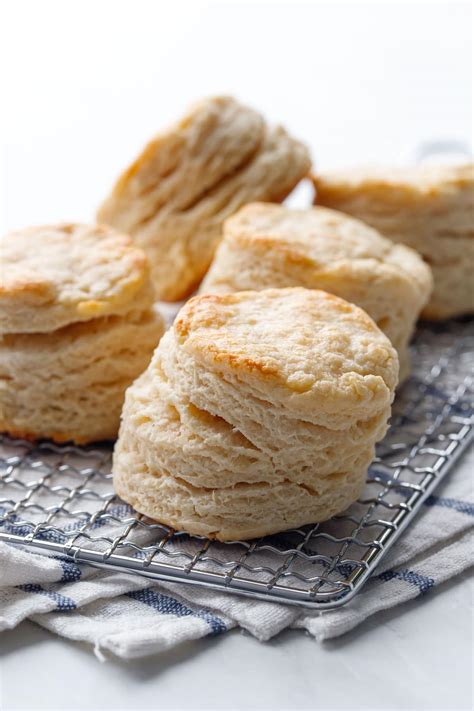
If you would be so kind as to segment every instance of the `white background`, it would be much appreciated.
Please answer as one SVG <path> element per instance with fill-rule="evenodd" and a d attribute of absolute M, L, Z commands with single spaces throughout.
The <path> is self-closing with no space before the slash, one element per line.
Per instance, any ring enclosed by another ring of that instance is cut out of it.
<path fill-rule="evenodd" d="M 404 163 L 421 141 L 455 138 L 471 144 L 472 15 L 469 3 L 222 2 L 126 0 L 0 0 L 0 66 L 2 89 L 0 115 L 1 180 L 0 230 L 56 220 L 90 220 L 115 178 L 153 133 L 179 116 L 190 102 L 205 94 L 230 93 L 263 111 L 270 120 L 282 123 L 310 145 L 316 165 L 324 168 L 363 162 Z M 29 624 L 0 638 L 0 678 L 4 708 L 321 708 L 468 708 L 470 695 L 469 665 L 472 659 L 469 619 L 472 590 L 466 575 L 424 600 L 380 616 L 341 640 L 322 645 L 293 632 L 266 646 L 238 634 L 186 646 L 176 652 L 140 663 L 100 665 L 87 649 L 60 641 Z"/>
<path fill-rule="evenodd" d="M 471 47 L 472 23 L 469 3 L 415 3 L 221 2 L 138 0 L 7 0 L 0 4 L 0 65 L 3 101 L 0 111 L 0 134 L 2 162 L 1 231 L 29 224 L 61 220 L 90 220 L 117 176 L 152 134 L 178 117 L 190 102 L 206 94 L 229 93 L 263 111 L 270 120 L 282 123 L 309 143 L 316 165 L 326 167 L 364 162 L 398 163 L 408 159 L 420 141 L 453 137 L 470 142 L 472 116 L 469 92 L 472 73 Z"/>

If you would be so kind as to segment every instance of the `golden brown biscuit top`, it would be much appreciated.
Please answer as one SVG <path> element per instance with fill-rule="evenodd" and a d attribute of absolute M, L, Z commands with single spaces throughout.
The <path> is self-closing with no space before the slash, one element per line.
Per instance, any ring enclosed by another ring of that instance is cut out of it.
<path fill-rule="evenodd" d="M 319 175 L 315 175 L 313 179 L 317 190 L 334 194 L 339 193 L 348 195 L 365 192 L 398 196 L 400 200 L 426 200 L 435 199 L 440 196 L 462 190 L 474 190 L 474 163 L 458 165 L 419 165 L 408 168 L 368 166 L 348 170 L 332 171 Z"/>
<path fill-rule="evenodd" d="M 181 347 L 198 362 L 226 377 L 242 378 L 253 383 L 256 387 L 269 385 L 291 396 L 303 395 L 310 402 L 316 395 L 319 407 L 323 396 L 329 410 L 340 407 L 342 402 L 364 406 L 380 396 L 387 397 L 395 385 L 398 377 L 398 358 L 389 341 L 365 312 L 346 301 L 322 291 L 299 288 L 287 288 L 219 295 L 205 295 L 194 297 L 183 307 L 174 325 L 175 335 Z"/>
<path fill-rule="evenodd" d="M 0 332 L 36 332 L 54 330 L 68 324 L 108 315 L 119 314 L 130 309 L 135 300 L 151 303 L 153 297 L 148 289 L 148 262 L 142 250 L 134 246 L 130 238 L 107 227 L 75 224 L 60 224 L 30 228 L 10 233 L 0 238 Z"/>
<path fill-rule="evenodd" d="M 386 260 L 390 262 L 390 255 L 394 247 L 393 243 L 381 236 L 378 232 L 361 221 L 335 210 L 319 207 L 303 210 L 291 210 L 283 206 L 266 203 L 252 203 L 243 207 L 233 216 L 226 221 L 224 229 L 225 240 L 238 242 L 246 246 L 260 247 L 264 249 L 272 248 L 286 253 L 288 260 L 293 261 L 307 260 L 313 267 L 329 265 L 339 261 L 366 259 Z"/>

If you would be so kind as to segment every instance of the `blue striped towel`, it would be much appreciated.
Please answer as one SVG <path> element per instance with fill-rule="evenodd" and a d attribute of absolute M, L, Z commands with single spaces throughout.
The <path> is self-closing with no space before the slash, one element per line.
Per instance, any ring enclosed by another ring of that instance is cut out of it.
<path fill-rule="evenodd" d="M 473 562 L 474 500 L 472 482 L 474 459 L 472 451 L 426 503 L 418 517 L 358 595 L 346 607 L 321 613 L 306 609 L 259 601 L 191 586 L 152 581 L 142 577 L 81 566 L 60 557 L 47 557 L 4 544 L 0 545 L 0 630 L 12 629 L 23 620 L 29 619 L 62 636 L 92 644 L 100 659 L 111 653 L 123 658 L 140 657 L 168 649 L 184 641 L 223 633 L 235 627 L 243 628 L 260 640 L 267 640 L 288 627 L 304 629 L 318 641 L 343 634 L 376 613 L 427 593 L 441 583 L 468 568 Z"/>

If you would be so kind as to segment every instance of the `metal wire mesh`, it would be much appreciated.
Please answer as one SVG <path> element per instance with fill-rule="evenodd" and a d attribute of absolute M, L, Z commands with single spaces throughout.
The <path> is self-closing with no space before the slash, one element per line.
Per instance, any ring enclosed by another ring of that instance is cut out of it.
<path fill-rule="evenodd" d="M 78 448 L 0 438 L 0 540 L 31 546 L 38 550 L 65 554 L 77 561 L 172 581 L 186 582 L 262 598 L 322 608 L 336 607 L 348 601 L 358 590 L 466 446 L 472 435 L 471 409 L 472 401 L 471 363 L 474 350 L 473 322 L 453 321 L 438 325 L 426 324 L 419 329 L 413 348 L 413 375 L 398 392 L 388 435 L 378 448 L 377 457 L 371 467 L 363 497 L 346 512 L 323 524 L 308 526 L 249 542 L 220 543 L 169 529 L 136 513 L 113 494 L 110 468 L 111 450 L 109 446 Z"/>

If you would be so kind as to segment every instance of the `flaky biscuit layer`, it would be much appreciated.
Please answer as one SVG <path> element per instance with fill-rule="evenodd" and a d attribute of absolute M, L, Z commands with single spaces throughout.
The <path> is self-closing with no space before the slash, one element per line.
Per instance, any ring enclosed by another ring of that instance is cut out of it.
<path fill-rule="evenodd" d="M 215 97 L 198 102 L 180 122 L 152 140 L 137 159 L 122 175 L 98 212 L 98 219 L 127 232 L 148 254 L 152 267 L 153 279 L 159 298 L 170 301 L 184 299 L 198 286 L 208 267 L 220 238 L 223 221 L 245 203 L 256 199 L 282 201 L 307 173 L 310 166 L 309 154 L 305 146 L 289 136 L 282 127 L 269 128 L 258 113 L 228 97 Z"/>
<path fill-rule="evenodd" d="M 48 438 L 58 441 L 73 441 L 79 444 L 117 437 L 121 410 L 126 389 L 145 368 L 164 330 L 164 322 L 160 315 L 151 310 L 133 318 L 108 317 L 68 326 L 51 334 L 7 334 L 0 338 L 0 431 L 32 439 Z"/>

